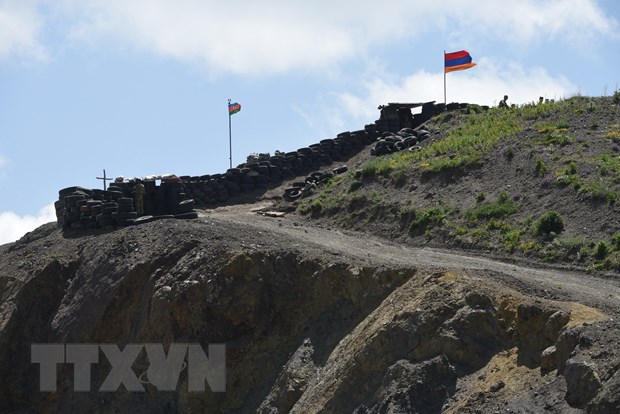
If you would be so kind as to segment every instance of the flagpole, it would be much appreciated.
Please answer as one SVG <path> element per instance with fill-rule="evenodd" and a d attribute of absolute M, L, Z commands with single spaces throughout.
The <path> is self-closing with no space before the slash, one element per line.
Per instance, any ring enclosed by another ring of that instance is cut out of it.
<path fill-rule="evenodd" d="M 226 108 L 228 108 L 229 122 L 229 163 L 231 170 L 232 168 L 232 147 L 231 128 L 231 116 L 229 107 Z M 231 100 L 231 99 L 228 99 L 228 103 L 230 106 Z"/>
<path fill-rule="evenodd" d="M 444 106 L 447 105 L 446 94 L 446 78 L 445 61 L 445 55 L 446 53 L 444 49 Z"/>

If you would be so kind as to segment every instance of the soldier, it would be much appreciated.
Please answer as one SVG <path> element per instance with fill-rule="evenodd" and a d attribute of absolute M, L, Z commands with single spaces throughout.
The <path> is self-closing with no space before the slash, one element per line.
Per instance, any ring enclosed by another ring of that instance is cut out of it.
<path fill-rule="evenodd" d="M 500 101 L 498 107 L 501 108 L 507 108 L 509 107 L 507 103 L 508 97 L 508 95 L 504 95 L 504 96 L 503 100 Z"/>
<path fill-rule="evenodd" d="M 133 189 L 134 199 L 136 211 L 138 213 L 138 217 L 144 216 L 144 196 L 146 191 L 144 185 L 141 180 L 136 180 L 136 184 L 135 184 Z"/>

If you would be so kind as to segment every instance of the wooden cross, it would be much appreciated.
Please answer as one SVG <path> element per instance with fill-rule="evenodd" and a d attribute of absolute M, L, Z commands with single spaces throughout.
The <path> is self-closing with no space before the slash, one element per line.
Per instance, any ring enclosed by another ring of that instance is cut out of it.
<path fill-rule="evenodd" d="M 111 178 L 107 178 L 106 176 L 106 172 L 104 168 L 103 173 L 103 177 L 96 177 L 96 179 L 103 180 L 103 189 L 105 192 L 106 188 L 106 181 L 113 181 L 113 179 Z"/>

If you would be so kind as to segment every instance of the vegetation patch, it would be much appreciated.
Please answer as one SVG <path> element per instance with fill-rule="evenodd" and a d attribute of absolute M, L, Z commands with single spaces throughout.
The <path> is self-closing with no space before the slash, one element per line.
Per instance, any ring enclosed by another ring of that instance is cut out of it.
<path fill-rule="evenodd" d="M 556 235 L 560 233 L 564 230 L 564 223 L 562 218 L 559 213 L 553 211 L 549 211 L 544 213 L 536 223 L 534 231 L 537 236 L 541 236 L 548 237 L 554 234 Z"/>
<path fill-rule="evenodd" d="M 410 209 L 402 214 L 401 217 L 405 217 L 409 220 L 409 224 L 408 228 L 411 235 L 417 235 L 422 233 L 432 227 L 442 224 L 451 210 L 439 202 L 436 206 L 421 211 L 417 211 L 413 209 Z"/>
<path fill-rule="evenodd" d="M 362 175 L 367 178 L 380 176 L 391 177 L 394 182 L 400 182 L 404 177 L 403 173 L 424 164 L 429 171 L 442 171 L 448 169 L 461 168 L 480 163 L 485 155 L 493 149 L 501 139 L 514 134 L 522 129 L 519 110 L 503 111 L 496 109 L 478 113 L 473 113 L 463 117 L 462 125 L 448 130 L 444 138 L 434 142 L 417 152 L 401 152 L 387 156 L 379 157 L 365 164 L 362 168 Z"/>
<path fill-rule="evenodd" d="M 508 196 L 507 192 L 501 192 L 496 201 L 491 203 L 481 203 L 474 208 L 466 212 L 466 216 L 473 221 L 483 219 L 502 218 L 513 214 L 518 211 L 518 207 Z"/>

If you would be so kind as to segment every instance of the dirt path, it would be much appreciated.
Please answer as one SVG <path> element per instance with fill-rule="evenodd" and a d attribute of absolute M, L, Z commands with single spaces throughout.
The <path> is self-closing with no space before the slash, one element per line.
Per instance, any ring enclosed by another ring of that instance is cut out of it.
<path fill-rule="evenodd" d="M 261 204 L 227 206 L 201 212 L 201 216 L 208 220 L 232 222 L 251 227 L 247 232 L 262 231 L 285 235 L 294 243 L 286 247 L 303 249 L 310 246 L 319 248 L 329 255 L 336 257 L 354 259 L 358 261 L 395 266 L 422 268 L 437 268 L 464 271 L 473 278 L 478 277 L 499 281 L 530 295 L 559 300 L 576 302 L 598 308 L 607 313 L 620 315 L 620 278 L 615 278 L 596 276 L 581 272 L 533 267 L 512 264 L 481 257 L 469 256 L 431 248 L 406 246 L 361 233 L 316 227 L 298 221 L 294 215 L 281 217 L 268 217 L 256 212 L 267 207 L 267 203 Z"/>

